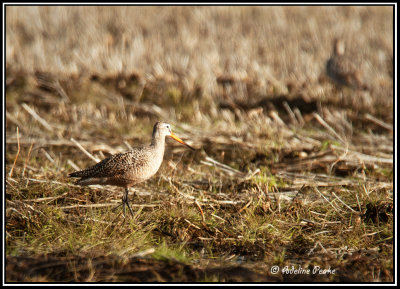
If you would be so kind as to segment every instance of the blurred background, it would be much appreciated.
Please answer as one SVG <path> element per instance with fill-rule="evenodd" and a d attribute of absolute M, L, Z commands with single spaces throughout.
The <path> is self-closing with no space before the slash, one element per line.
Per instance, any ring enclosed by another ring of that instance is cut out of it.
<path fill-rule="evenodd" d="M 149 281 L 143 271 L 132 273 L 138 265 L 133 261 L 131 269 L 112 262 L 114 270 L 104 273 L 102 262 L 88 263 L 89 269 L 76 265 L 82 274 L 76 274 L 68 257 L 77 255 L 76 264 L 82 264 L 82 257 L 112 259 L 110 255 L 129 258 L 153 253 L 153 258 L 180 260 L 201 266 L 215 262 L 224 265 L 257 265 L 258 278 L 231 270 L 227 278 L 217 272 L 215 280 L 314 282 L 316 277 L 324 281 L 393 282 L 393 225 L 393 72 L 394 6 L 248 7 L 211 6 L 201 7 L 138 7 L 6 6 L 6 183 L 7 221 L 6 225 L 8 280 L 105 281 Z M 92 155 L 99 159 L 150 142 L 153 125 L 158 120 L 168 121 L 177 135 L 197 150 L 193 152 L 169 139 L 163 165 L 153 178 L 135 187 L 135 218 L 120 226 L 115 226 L 116 214 L 111 209 L 121 198 L 121 190 L 113 187 L 76 187 L 67 174 L 94 164 Z M 345 57 L 362 76 L 367 90 L 339 85 L 327 76 L 326 67 L 334 49 L 334 39 L 341 39 L 345 45 Z M 270 274 L 270 264 L 316 266 L 338 268 L 338 274 L 329 276 L 287 276 Z M 165 267 L 169 273 L 154 275 L 155 280 L 193 281 L 193 274 L 187 274 L 187 280 L 174 277 L 175 272 L 185 272 L 169 262 Z M 60 267 L 60 274 L 53 274 L 47 257 L 52 255 L 65 261 L 67 270 Z M 195 280 L 214 280 L 199 277 Z"/>
<path fill-rule="evenodd" d="M 219 83 L 238 82 L 251 83 L 259 93 L 267 93 L 273 90 L 285 93 L 293 86 L 306 86 L 314 88 L 307 93 L 323 95 L 319 78 L 332 51 L 333 38 L 338 37 L 345 39 L 347 53 L 354 58 L 365 72 L 373 86 L 390 86 L 393 72 L 393 7 L 353 7 L 349 6 L 333 7 L 231 7 L 227 6 L 219 7 L 74 7 L 7 7 L 6 9 L 6 59 L 7 71 L 22 71 L 32 73 L 38 70 L 55 73 L 60 77 L 90 75 L 112 76 L 120 73 L 137 75 L 142 82 L 151 83 L 157 80 L 179 84 L 185 91 L 200 96 L 193 91 L 201 90 L 200 97 L 219 97 Z M 245 88 L 228 97 L 255 97 L 253 93 L 247 93 Z M 134 98 L 140 97 L 138 93 L 132 92 Z"/>
<path fill-rule="evenodd" d="M 158 116 L 153 118 L 167 118 L 171 121 L 193 122 L 206 128 L 216 123 L 211 120 L 238 118 L 238 111 L 263 107 L 264 113 L 271 109 L 271 99 L 276 99 L 273 109 L 281 110 L 283 101 L 299 108 L 302 113 L 308 113 L 316 109 L 314 101 L 346 107 L 355 112 L 367 111 L 392 122 L 393 82 L 393 8 L 381 6 L 297 7 L 195 7 L 121 7 L 86 7 L 6 6 L 6 68 L 8 109 L 12 109 L 13 100 L 29 102 L 52 103 L 67 99 L 72 103 L 121 104 L 121 101 L 156 105 Z M 363 73 L 370 90 L 367 94 L 339 89 L 326 78 L 325 72 L 326 62 L 332 54 L 334 38 L 342 38 L 346 46 L 346 54 Z M 14 98 L 12 89 L 24 84 L 44 87 L 51 85 L 52 81 L 60 81 L 62 93 L 32 98 L 32 92 Z M 117 120 L 128 121 L 136 116 L 140 117 L 140 109 L 136 106 L 123 113 L 117 112 Z"/>

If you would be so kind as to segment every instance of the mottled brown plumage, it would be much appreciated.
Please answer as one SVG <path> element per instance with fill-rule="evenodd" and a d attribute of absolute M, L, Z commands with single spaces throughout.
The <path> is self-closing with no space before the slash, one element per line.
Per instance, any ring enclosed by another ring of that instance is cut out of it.
<path fill-rule="evenodd" d="M 335 39 L 333 49 L 333 54 L 329 60 L 327 61 L 326 68 L 327 75 L 338 85 L 350 87 L 354 89 L 366 89 L 363 79 L 362 71 L 355 66 L 351 58 L 348 57 L 344 54 L 345 48 L 343 41 L 340 39 Z"/>
<path fill-rule="evenodd" d="M 122 200 L 124 207 L 124 215 L 125 213 L 125 204 L 127 205 L 131 213 L 134 214 L 128 200 L 128 188 L 146 180 L 153 176 L 158 170 L 162 163 L 165 149 L 165 137 L 168 136 L 185 145 L 192 149 L 194 149 L 185 143 L 171 132 L 170 125 L 164 122 L 157 122 L 154 127 L 152 137 L 152 141 L 150 145 L 137 147 L 128 152 L 113 155 L 86 169 L 69 174 L 70 177 L 77 177 L 81 178 L 75 183 L 79 185 L 91 185 L 95 184 L 106 185 L 112 185 L 122 187 L 126 190 Z"/>

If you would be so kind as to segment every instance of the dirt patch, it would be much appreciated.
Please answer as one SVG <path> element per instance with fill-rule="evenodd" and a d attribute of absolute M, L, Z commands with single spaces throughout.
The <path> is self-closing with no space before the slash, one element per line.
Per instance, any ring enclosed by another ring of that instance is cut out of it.
<path fill-rule="evenodd" d="M 383 262 L 377 260 L 378 252 L 360 250 L 351 254 L 344 254 L 340 260 L 330 254 L 322 254 L 316 257 L 310 257 L 307 262 L 296 265 L 295 261 L 290 265 L 279 265 L 279 271 L 275 274 L 270 272 L 275 265 L 263 263 L 248 262 L 238 265 L 207 261 L 207 265 L 190 265 L 171 259 L 160 260 L 151 258 L 123 258 L 115 255 L 91 257 L 87 256 L 40 256 L 34 257 L 10 256 L 6 257 L 6 282 L 112 282 L 141 283 L 176 282 L 223 282 L 234 283 L 239 282 L 254 283 L 279 282 L 374 282 L 373 272 L 379 275 L 381 280 L 385 282 L 392 282 L 392 272 L 384 267 Z M 296 256 L 292 255 L 292 260 L 297 260 Z"/>
<path fill-rule="evenodd" d="M 241 266 L 231 266 L 223 268 L 202 269 L 173 260 L 159 260 L 143 258 L 135 258 L 123 259 L 117 256 L 101 256 L 92 258 L 79 256 L 57 257 L 42 256 L 38 257 L 20 257 L 8 256 L 6 260 L 7 264 L 6 275 L 6 282 L 30 282 L 35 281 L 58 282 L 125 282 L 133 283 L 152 282 L 195 282 L 211 280 L 215 281 L 232 282 L 263 282 L 268 281 L 268 277 Z"/>

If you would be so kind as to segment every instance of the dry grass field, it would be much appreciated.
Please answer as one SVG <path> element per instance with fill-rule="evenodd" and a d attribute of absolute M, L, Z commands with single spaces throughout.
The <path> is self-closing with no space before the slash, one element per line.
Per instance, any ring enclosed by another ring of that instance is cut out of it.
<path fill-rule="evenodd" d="M 5 211 L 6 282 L 394 282 L 393 127 L 393 7 L 21 7 L 7 6 L 5 10 L 6 79 Z M 124 218 L 121 208 L 113 210 L 121 201 L 123 189 L 110 186 L 81 187 L 74 184 L 67 174 L 92 165 L 99 159 L 150 141 L 153 124 L 159 120 L 168 121 L 176 134 L 197 150 L 192 151 L 168 139 L 163 165 L 153 178 L 131 189 L 130 198 L 135 215 Z M 332 54 L 334 38 L 342 38 L 346 46 L 345 53 L 363 74 L 367 89 L 355 89 L 333 83 L 325 73 L 326 62 Z"/>

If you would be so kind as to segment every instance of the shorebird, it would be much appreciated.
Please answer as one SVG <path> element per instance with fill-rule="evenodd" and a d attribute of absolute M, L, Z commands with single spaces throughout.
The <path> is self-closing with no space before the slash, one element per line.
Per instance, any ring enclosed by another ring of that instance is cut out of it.
<path fill-rule="evenodd" d="M 346 86 L 355 89 L 366 89 L 367 87 L 363 82 L 363 78 L 362 71 L 355 66 L 351 59 L 344 54 L 345 50 L 345 46 L 342 40 L 338 38 L 334 40 L 333 50 L 333 54 L 326 64 L 326 72 L 329 77 L 337 84 L 341 86 Z"/>
<path fill-rule="evenodd" d="M 122 198 L 123 211 L 125 216 L 125 204 L 129 209 L 133 216 L 133 211 L 129 203 L 128 196 L 129 191 L 128 188 L 145 181 L 154 175 L 160 167 L 163 160 L 165 148 L 165 137 L 168 136 L 193 150 L 195 150 L 174 134 L 172 133 L 170 124 L 163 122 L 157 122 L 154 126 L 152 136 L 152 140 L 150 145 L 146 145 L 133 148 L 132 150 L 124 153 L 119 153 L 111 156 L 86 169 L 74 172 L 68 175 L 71 177 L 77 177 L 81 178 L 75 184 L 84 186 L 96 184 L 105 185 L 112 185 L 124 188 L 125 192 Z"/>

